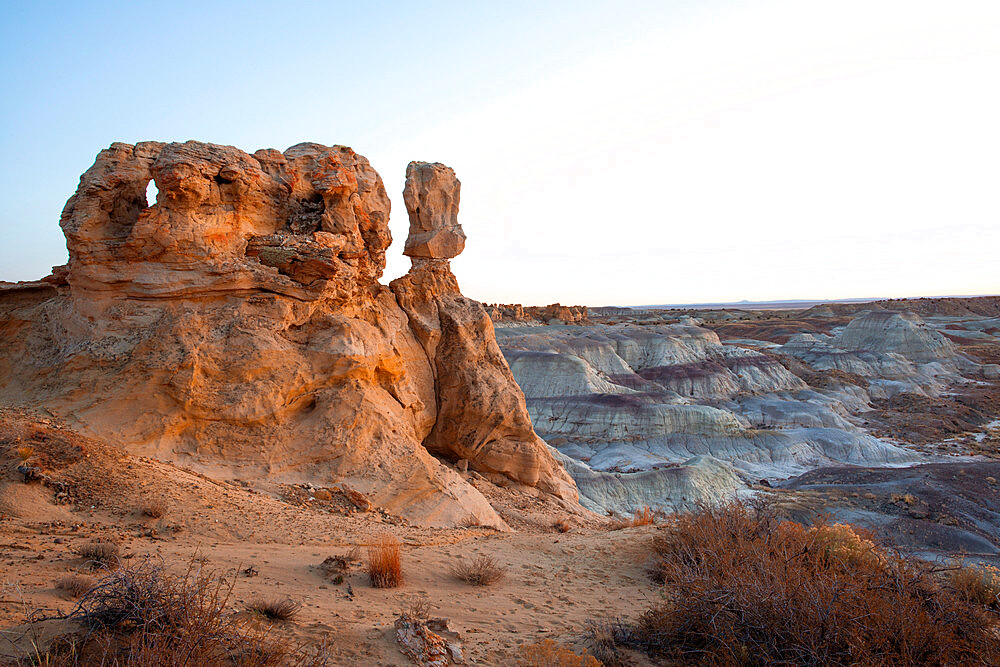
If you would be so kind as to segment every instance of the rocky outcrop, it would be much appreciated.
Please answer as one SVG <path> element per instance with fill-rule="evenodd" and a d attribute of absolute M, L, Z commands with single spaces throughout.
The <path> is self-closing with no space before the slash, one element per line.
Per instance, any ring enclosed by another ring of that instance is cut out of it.
<path fill-rule="evenodd" d="M 410 319 L 410 325 L 431 363 L 437 392 L 437 420 L 424 442 L 431 451 L 450 458 L 474 460 L 479 470 L 502 474 L 561 497 L 575 496 L 573 483 L 534 432 L 524 399 L 498 346 L 491 321 L 482 304 L 462 296 L 447 257 L 413 257 L 410 272 L 390 284 L 398 302 Z M 462 234 L 456 218 L 437 210 L 441 205 L 451 211 L 452 187 L 457 198 L 457 181 L 441 177 L 441 164 L 410 163 L 405 190 L 412 231 L 416 229 L 421 238 L 438 238 L 443 234 Z"/>
<path fill-rule="evenodd" d="M 523 306 L 519 304 L 487 304 L 487 311 L 494 322 L 507 324 L 511 323 L 566 324 L 586 323 L 589 319 L 587 306 L 564 306 L 557 303 L 541 307 L 529 306 Z"/>
<path fill-rule="evenodd" d="M 484 525 L 505 526 L 481 494 L 428 451 L 469 460 L 469 467 L 574 501 L 575 487 L 530 427 L 522 396 L 498 350 L 483 306 L 462 297 L 444 258 L 461 249 L 457 224 L 458 182 L 444 166 L 411 164 L 406 192 L 417 239 L 406 247 L 416 254 L 414 271 L 392 290 L 379 283 L 389 242 L 389 200 L 379 176 L 365 158 L 346 147 L 299 144 L 282 153 L 269 148 L 250 155 L 232 147 L 195 142 L 169 144 L 146 142 L 135 145 L 115 144 L 100 153 L 61 215 L 70 260 L 46 282 L 5 288 L 0 295 L 0 402 L 47 409 L 89 434 L 121 444 L 131 452 L 177 461 L 203 470 L 242 477 L 263 475 L 286 482 L 345 483 L 389 510 L 429 525 L 453 525 L 470 517 Z M 151 178 L 159 189 L 156 203 L 145 201 L 145 191 Z"/>

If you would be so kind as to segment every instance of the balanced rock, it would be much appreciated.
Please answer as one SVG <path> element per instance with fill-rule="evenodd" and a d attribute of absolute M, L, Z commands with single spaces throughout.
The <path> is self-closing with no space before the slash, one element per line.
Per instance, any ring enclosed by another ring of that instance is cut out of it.
<path fill-rule="evenodd" d="M 463 251 L 466 237 L 457 219 L 460 196 L 460 182 L 451 168 L 439 163 L 414 162 L 408 164 L 403 195 L 410 222 L 409 234 L 404 247 L 404 254 L 413 258 L 449 259 L 457 256 Z"/>
<path fill-rule="evenodd" d="M 562 498 L 576 498 L 575 484 L 533 430 L 524 398 L 497 343 L 491 318 L 483 304 L 463 296 L 448 261 L 464 248 L 464 235 L 457 223 L 458 183 L 451 169 L 440 164 L 410 162 L 404 193 L 411 222 L 406 248 L 449 248 L 431 257 L 411 254 L 411 271 L 389 284 L 398 302 L 409 318 L 411 328 L 423 347 L 432 366 L 437 392 L 437 419 L 424 444 L 430 451 L 454 460 L 467 459 L 477 470 L 504 475 Z"/>
<path fill-rule="evenodd" d="M 512 482 L 576 502 L 576 489 L 530 426 L 521 392 L 511 376 L 480 305 L 461 296 L 450 271 L 423 280 L 402 300 L 380 281 L 389 242 L 389 200 L 379 176 L 366 159 L 347 147 L 300 144 L 282 152 L 271 149 L 249 154 L 232 147 L 197 142 L 116 144 L 101 153 L 62 212 L 70 261 L 45 282 L 4 286 L 0 299 L 0 404 L 48 410 L 88 435 L 119 444 L 132 453 L 176 461 L 215 474 L 326 486 L 349 485 L 378 505 L 424 525 L 453 525 L 473 517 L 480 525 L 506 526 L 482 494 L 429 452 L 453 452 L 477 471 L 504 475 Z M 427 202 L 443 202 L 453 221 L 457 202 L 457 179 L 450 199 L 431 187 Z M 146 202 L 145 192 L 151 178 L 159 189 L 156 202 Z M 431 220 L 446 217 L 435 205 L 423 207 Z"/>

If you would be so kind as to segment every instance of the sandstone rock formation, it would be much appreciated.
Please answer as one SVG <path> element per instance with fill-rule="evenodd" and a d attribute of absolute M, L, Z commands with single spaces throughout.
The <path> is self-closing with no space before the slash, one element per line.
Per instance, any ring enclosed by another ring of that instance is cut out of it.
<path fill-rule="evenodd" d="M 235 148 L 197 142 L 144 144 L 115 144 L 101 152 L 62 211 L 70 261 L 45 282 L 4 288 L 0 301 L 0 403 L 49 410 L 86 432 L 137 452 L 239 477 L 266 475 L 278 481 L 346 483 L 389 510 L 429 525 L 451 525 L 472 517 L 482 525 L 505 525 L 478 491 L 427 451 L 468 460 L 470 468 L 575 501 L 575 487 L 532 430 L 522 395 L 498 349 L 483 306 L 462 297 L 444 258 L 459 253 L 464 236 L 457 224 L 458 182 L 447 167 L 414 163 L 408 171 L 407 202 L 416 234 L 407 245 L 415 268 L 391 289 L 379 283 L 391 237 L 387 226 L 390 202 L 379 176 L 365 158 L 346 147 L 299 144 L 282 153 L 269 148 L 250 155 Z M 159 190 L 156 203 L 144 201 L 150 178 Z"/>
<path fill-rule="evenodd" d="M 545 443 L 534 433 L 523 396 L 497 344 L 491 321 L 482 304 L 462 296 L 446 253 L 437 257 L 413 256 L 411 271 L 389 284 L 432 365 L 437 392 L 437 419 L 424 444 L 432 451 L 452 458 L 474 460 L 482 471 L 504 474 L 561 497 L 573 496 L 573 482 L 558 463 L 548 453 Z M 420 238 L 438 239 L 461 231 L 450 205 L 457 200 L 457 182 L 442 165 L 412 162 L 408 168 L 405 188 L 411 233 L 415 228 Z M 444 204 L 448 216 L 437 210 Z"/>
<path fill-rule="evenodd" d="M 404 199 L 410 222 L 409 232 L 404 249 L 404 254 L 412 258 L 449 259 L 458 256 L 464 248 L 466 237 L 457 219 L 460 197 L 460 184 L 452 169 L 441 164 L 414 161 L 407 166 Z"/>

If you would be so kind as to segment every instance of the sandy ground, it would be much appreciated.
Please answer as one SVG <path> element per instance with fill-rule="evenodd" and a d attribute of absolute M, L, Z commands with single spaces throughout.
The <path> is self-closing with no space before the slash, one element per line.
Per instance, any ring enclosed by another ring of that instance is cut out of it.
<path fill-rule="evenodd" d="M 641 527 L 612 531 L 596 516 L 566 516 L 561 509 L 512 490 L 483 486 L 516 532 L 502 533 L 483 528 L 435 529 L 415 527 L 377 510 L 360 512 L 334 491 L 329 500 L 308 499 L 327 495 L 313 490 L 217 480 L 152 459 L 133 457 L 50 424 L 34 425 L 11 419 L 0 423 L 3 476 L 0 487 L 0 629 L 23 623 L 32 611 L 54 616 L 69 611 L 75 603 L 54 588 L 54 582 L 65 574 L 91 571 L 74 549 L 98 538 L 119 543 L 126 564 L 149 556 L 181 571 L 192 560 L 235 582 L 230 605 L 238 613 L 253 596 L 293 598 L 304 605 L 293 621 L 273 623 L 270 631 L 298 642 L 328 642 L 338 664 L 410 665 L 396 644 L 393 627 L 397 615 L 422 600 L 458 634 L 469 662 L 476 664 L 514 664 L 521 645 L 548 637 L 581 650 L 588 621 L 613 617 L 635 618 L 660 594 L 645 574 L 645 545 L 655 528 Z M 405 583 L 397 589 L 375 589 L 358 563 L 336 584 L 318 566 L 327 556 L 342 555 L 359 546 L 363 555 L 374 538 L 388 531 L 401 541 Z M 491 555 L 508 570 L 504 581 L 489 587 L 474 587 L 452 576 L 455 564 L 481 554 Z M 16 469 L 25 441 L 37 450 L 27 463 L 39 462 L 48 479 L 26 484 Z M 157 520 L 143 516 L 140 508 L 151 498 L 161 499 L 167 512 Z M 563 534 L 551 526 L 557 518 L 568 518 L 574 528 Z"/>

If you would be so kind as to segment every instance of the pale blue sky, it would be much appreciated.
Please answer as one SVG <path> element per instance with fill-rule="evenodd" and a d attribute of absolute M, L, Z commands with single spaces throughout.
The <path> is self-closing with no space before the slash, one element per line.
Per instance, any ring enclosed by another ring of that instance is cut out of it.
<path fill-rule="evenodd" d="M 5 3 L 0 18 L 0 280 L 34 279 L 66 260 L 58 213 L 98 151 L 114 141 L 199 139 L 253 150 L 309 141 L 346 144 L 370 158 L 394 199 L 387 280 L 406 271 L 408 263 L 400 254 L 408 223 L 400 194 L 406 163 L 415 158 L 453 165 L 463 183 L 461 220 L 470 242 L 453 265 L 466 294 L 485 301 L 605 304 L 1000 292 L 1000 158 L 1000 2 L 758 0 L 750 2 L 103 3 Z"/>

